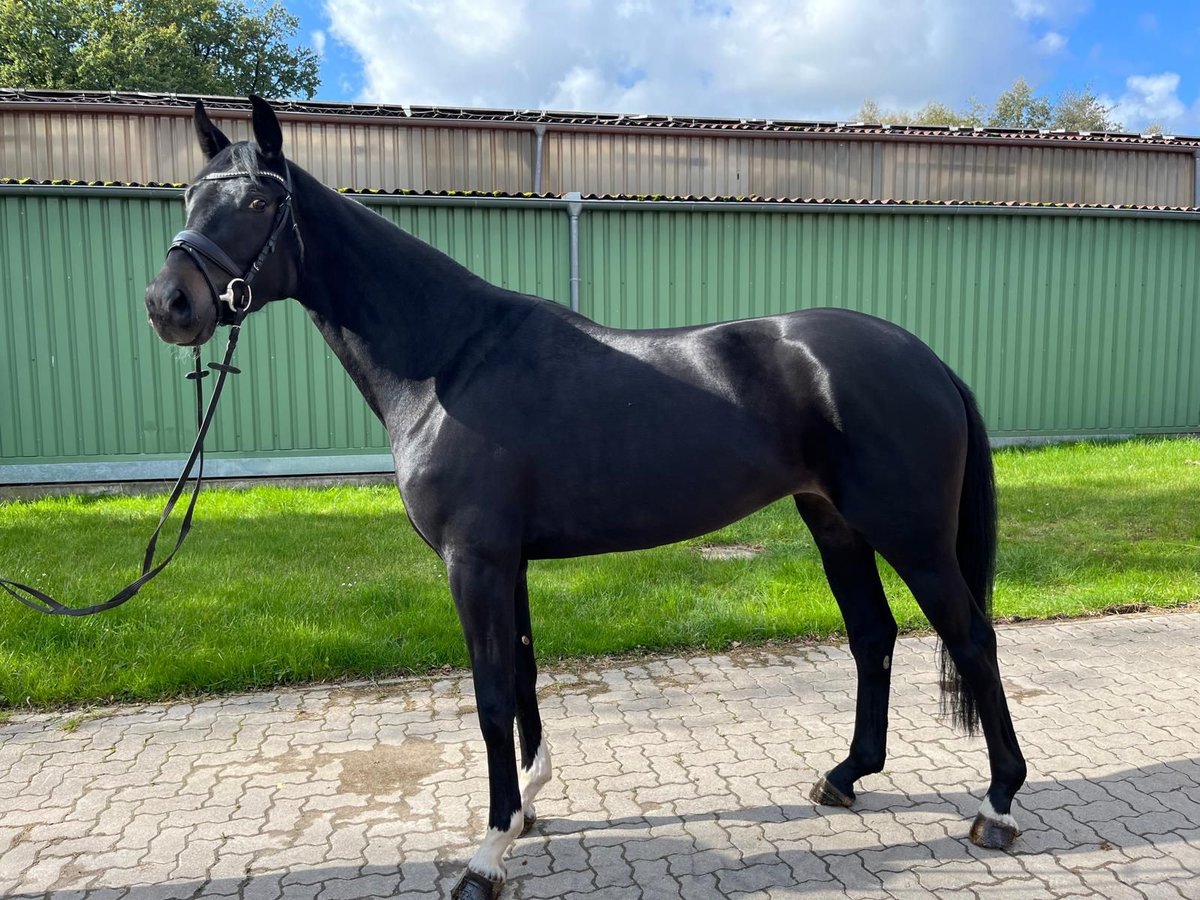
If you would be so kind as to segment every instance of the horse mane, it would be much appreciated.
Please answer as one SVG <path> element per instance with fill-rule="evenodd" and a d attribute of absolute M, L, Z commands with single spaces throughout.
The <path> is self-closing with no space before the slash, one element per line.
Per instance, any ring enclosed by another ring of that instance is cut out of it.
<path fill-rule="evenodd" d="M 231 145 L 229 149 L 229 163 L 226 171 L 236 172 L 249 176 L 255 183 L 259 182 L 258 173 L 263 167 L 259 159 L 259 150 L 253 142 L 240 142 Z"/>

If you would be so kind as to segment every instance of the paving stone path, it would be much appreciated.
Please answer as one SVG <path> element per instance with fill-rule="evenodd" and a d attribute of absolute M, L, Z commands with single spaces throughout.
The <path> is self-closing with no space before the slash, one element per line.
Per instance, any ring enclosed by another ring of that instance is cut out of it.
<path fill-rule="evenodd" d="M 856 810 L 816 808 L 805 798 L 812 781 L 843 754 L 852 725 L 853 664 L 844 646 L 787 646 L 618 664 L 592 671 L 543 677 L 542 706 L 557 771 L 538 803 L 541 820 L 510 856 L 507 898 L 820 898 L 825 897 L 1200 898 L 1200 612 L 1179 613 L 1000 628 L 1001 661 L 1031 774 L 1015 810 L 1025 831 L 1010 854 L 978 850 L 965 837 L 987 779 L 983 741 L 962 737 L 937 720 L 935 653 L 930 638 L 905 638 L 897 648 L 888 769 L 864 783 Z M 469 680 L 456 676 L 444 680 L 299 689 L 164 706 L 114 708 L 76 725 L 65 715 L 18 716 L 0 728 L 0 896 L 22 898 L 342 898 L 444 896 L 483 829 L 487 788 Z"/>

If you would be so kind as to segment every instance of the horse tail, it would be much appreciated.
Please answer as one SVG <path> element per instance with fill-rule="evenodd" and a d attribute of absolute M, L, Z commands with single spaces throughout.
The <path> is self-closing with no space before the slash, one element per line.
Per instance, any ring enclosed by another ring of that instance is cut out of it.
<path fill-rule="evenodd" d="M 977 609 L 990 622 L 992 615 L 992 592 L 994 579 L 997 538 L 997 503 L 992 455 L 985 424 L 972 391 L 948 366 L 947 371 L 963 401 L 968 423 L 967 452 L 959 509 L 956 552 L 960 568 Z M 944 643 L 941 648 L 942 711 L 958 728 L 975 735 L 979 725 L 977 701 L 955 666 Z"/>

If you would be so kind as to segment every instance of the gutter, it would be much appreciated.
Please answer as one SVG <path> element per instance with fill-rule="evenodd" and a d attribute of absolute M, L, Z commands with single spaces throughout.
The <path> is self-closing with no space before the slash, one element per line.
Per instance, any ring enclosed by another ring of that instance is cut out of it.
<path fill-rule="evenodd" d="M 794 213 L 819 213 L 919 215 L 1013 215 L 1161 219 L 1181 221 L 1200 221 L 1200 208 L 1174 209 L 967 204 L 946 205 L 933 203 L 850 203 L 801 201 L 618 199 L 584 198 L 576 192 L 560 197 L 527 197 L 475 195 L 439 195 L 341 192 L 347 197 L 369 206 L 436 206 L 561 209 L 570 212 L 573 204 L 578 204 L 579 215 L 586 210 L 631 212 L 636 211 Z M 84 185 L 0 184 L 0 196 L 10 194 L 19 196 L 165 199 L 181 199 L 184 189 L 171 187 L 104 186 Z"/>

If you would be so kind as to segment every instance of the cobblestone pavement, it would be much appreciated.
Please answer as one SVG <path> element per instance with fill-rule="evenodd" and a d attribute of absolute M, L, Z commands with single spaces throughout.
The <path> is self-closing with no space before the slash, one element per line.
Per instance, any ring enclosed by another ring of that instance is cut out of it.
<path fill-rule="evenodd" d="M 510 856 L 508 898 L 917 897 L 943 896 L 1200 898 L 1200 612 L 1180 613 L 1001 628 L 1001 661 L 1031 774 L 1014 810 L 1025 830 L 1011 853 L 978 850 L 965 837 L 987 779 L 983 741 L 959 736 L 937 719 L 935 648 L 929 638 L 904 638 L 897 647 L 889 767 L 863 784 L 855 810 L 816 808 L 805 798 L 812 781 L 843 754 L 852 725 L 853 665 L 844 646 L 791 646 L 621 664 L 593 671 L 543 677 L 542 706 L 557 771 L 537 803 L 541 820 Z M 67 898 L 340 898 L 444 896 L 483 829 L 488 791 L 468 680 L 457 676 L 445 680 L 287 690 L 184 704 L 106 710 L 71 730 L 66 714 L 19 717 L 0 727 L 0 896 Z"/>

